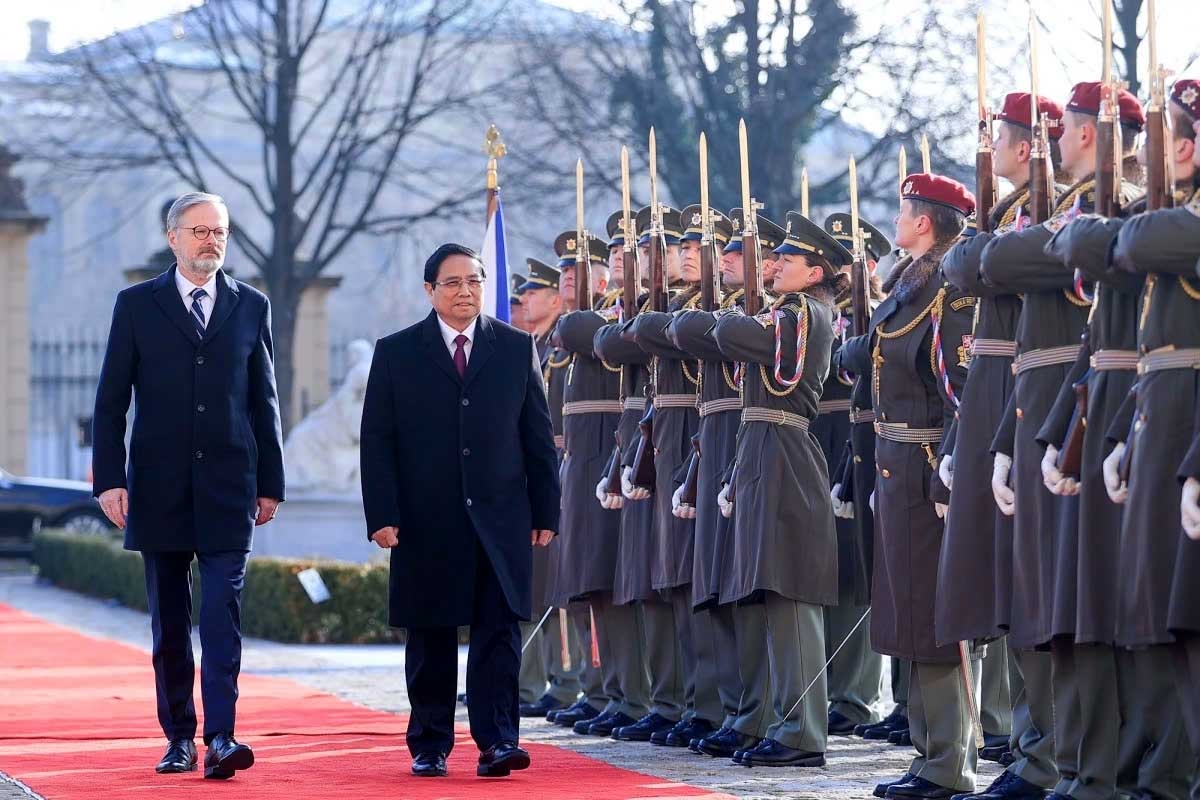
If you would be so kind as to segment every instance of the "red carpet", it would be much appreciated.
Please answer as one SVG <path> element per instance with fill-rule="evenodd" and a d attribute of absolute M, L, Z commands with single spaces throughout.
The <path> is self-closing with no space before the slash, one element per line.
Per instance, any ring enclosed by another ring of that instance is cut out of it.
<path fill-rule="evenodd" d="M 410 759 L 404 743 L 405 717 L 363 708 L 288 680 L 242 675 L 238 711 L 239 739 L 255 748 L 256 767 L 229 782 L 203 781 L 201 770 L 187 775 L 157 776 L 152 770 L 165 745 L 155 717 L 155 697 L 149 656 L 139 649 L 109 640 L 90 637 L 0 604 L 0 769 L 50 800 L 161 800 L 205 795 L 251 800 L 328 798 L 343 794 L 356 800 L 449 800 L 453 798 L 606 800 L 681 797 L 715 800 L 718 796 L 701 789 L 614 767 L 561 748 L 530 743 L 533 768 L 506 779 L 481 780 L 473 772 L 478 752 L 465 729 L 460 729 L 446 779 L 414 779 L 409 774 Z M 197 675 L 197 709 L 201 709 Z M 401 669 L 393 679 L 403 681 Z"/>

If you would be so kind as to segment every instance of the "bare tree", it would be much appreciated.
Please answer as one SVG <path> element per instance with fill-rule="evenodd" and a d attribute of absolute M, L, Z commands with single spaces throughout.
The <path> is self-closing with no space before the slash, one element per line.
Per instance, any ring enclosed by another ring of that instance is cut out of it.
<path fill-rule="evenodd" d="M 443 0 L 417 4 L 400 0 L 368 0 L 352 5 L 322 0 L 210 0 L 183 14 L 70 50 L 56 59 L 62 75 L 53 96 L 77 108 L 76 123 L 38 131 L 24 151 L 53 162 L 58 170 L 93 175 L 140 168 L 164 170 L 197 189 L 239 194 L 239 213 L 233 224 L 235 244 L 259 272 L 274 307 L 275 358 L 285 430 L 290 429 L 294 336 L 301 294 L 359 236 L 401 231 L 427 219 L 448 217 L 468 201 L 479 202 L 478 174 L 431 180 L 428 172 L 456 159 L 453 148 L 442 144 L 444 133 L 502 80 L 481 49 L 497 20 L 470 0 Z"/>
<path fill-rule="evenodd" d="M 808 157 L 813 205 L 846 202 L 846 155 L 857 154 L 864 199 L 893 200 L 896 190 L 896 151 L 906 144 L 912 172 L 920 167 L 916 146 L 923 132 L 933 141 L 935 170 L 968 175 L 963 136 L 972 132 L 973 80 L 930 81 L 931 75 L 960 73 L 962 63 L 973 63 L 972 16 L 952 3 L 921 6 L 900 25 L 887 25 L 879 3 L 836 0 L 737 0 L 729 17 L 711 20 L 711 5 L 698 0 L 624 0 L 615 19 L 594 22 L 570 37 L 544 33 L 529 52 L 520 95 L 532 114 L 547 121 L 547 139 L 576 149 L 607 188 L 618 187 L 616 147 L 622 141 L 644 160 L 646 130 L 656 127 L 661 178 L 680 203 L 698 199 L 697 137 L 702 130 L 709 135 L 711 198 L 721 206 L 740 205 L 737 124 L 744 117 L 749 130 L 751 186 L 773 217 L 799 205 L 800 172 Z M 548 192 L 565 184 L 564 173 L 552 168 L 546 178 Z"/>

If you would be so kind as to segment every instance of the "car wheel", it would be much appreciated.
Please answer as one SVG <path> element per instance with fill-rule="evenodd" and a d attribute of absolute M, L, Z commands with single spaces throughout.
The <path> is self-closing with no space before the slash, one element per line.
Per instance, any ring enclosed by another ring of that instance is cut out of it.
<path fill-rule="evenodd" d="M 61 518 L 56 526 L 72 533 L 91 534 L 105 534 L 110 530 L 111 526 L 106 518 L 100 512 L 82 510 L 70 512 Z"/>

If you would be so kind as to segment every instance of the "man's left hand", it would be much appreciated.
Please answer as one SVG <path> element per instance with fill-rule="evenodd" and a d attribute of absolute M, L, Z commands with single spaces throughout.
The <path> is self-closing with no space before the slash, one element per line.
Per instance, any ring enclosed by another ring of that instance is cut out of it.
<path fill-rule="evenodd" d="M 532 545 L 537 546 L 548 546 L 554 537 L 556 532 L 549 530 L 532 530 Z"/>
<path fill-rule="evenodd" d="M 255 526 L 261 526 L 274 519 L 279 505 L 280 501 L 276 499 L 261 497 L 256 500 L 257 506 L 257 512 L 255 522 Z"/>

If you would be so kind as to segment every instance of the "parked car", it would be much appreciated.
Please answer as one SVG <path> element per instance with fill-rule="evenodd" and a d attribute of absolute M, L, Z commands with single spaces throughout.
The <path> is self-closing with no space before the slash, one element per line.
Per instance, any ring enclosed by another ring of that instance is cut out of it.
<path fill-rule="evenodd" d="M 61 528 L 82 533 L 105 534 L 114 528 L 92 496 L 92 487 L 88 482 L 28 477 L 17 477 L 0 469 L 0 552 L 28 552 L 31 548 L 33 533 L 43 528 Z"/>

